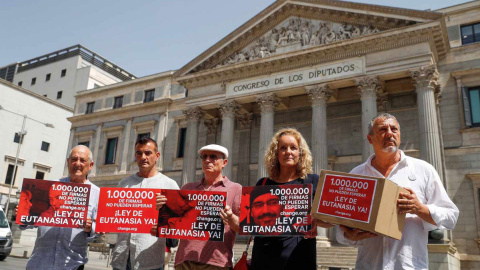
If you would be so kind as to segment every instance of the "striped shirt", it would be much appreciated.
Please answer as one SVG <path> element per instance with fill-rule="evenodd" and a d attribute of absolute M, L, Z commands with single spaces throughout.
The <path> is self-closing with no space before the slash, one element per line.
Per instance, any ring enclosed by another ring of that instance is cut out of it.
<path fill-rule="evenodd" d="M 236 236 L 235 232 L 227 225 L 225 225 L 224 236 L 224 241 L 220 242 L 193 240 L 181 239 L 176 255 L 175 261 L 175 265 L 178 265 L 186 261 L 190 261 L 222 267 L 228 267 L 232 266 L 233 247 Z M 227 192 L 227 204 L 231 207 L 234 214 L 239 216 L 242 190 L 242 186 L 229 180 L 225 175 L 222 180 L 209 187 L 207 191 L 220 191 Z M 205 180 L 203 179 L 198 182 L 188 183 L 182 187 L 182 190 L 206 190 L 203 184 Z"/>

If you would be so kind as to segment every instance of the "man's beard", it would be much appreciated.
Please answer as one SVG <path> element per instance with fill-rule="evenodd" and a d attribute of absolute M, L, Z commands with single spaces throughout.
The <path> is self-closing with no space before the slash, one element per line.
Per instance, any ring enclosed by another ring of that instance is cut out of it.
<path fill-rule="evenodd" d="M 392 142 L 396 145 L 392 146 L 386 146 L 382 148 L 382 151 L 386 153 L 394 153 L 398 150 L 398 146 L 396 141 L 392 138 L 385 142 Z"/>

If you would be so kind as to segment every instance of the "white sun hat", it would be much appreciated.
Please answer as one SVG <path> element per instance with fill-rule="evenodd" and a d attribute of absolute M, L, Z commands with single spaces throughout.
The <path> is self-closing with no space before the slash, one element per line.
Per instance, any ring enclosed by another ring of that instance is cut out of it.
<path fill-rule="evenodd" d="M 215 144 L 212 144 L 204 146 L 198 150 L 198 154 L 201 155 L 202 152 L 205 151 L 214 151 L 219 152 L 223 154 L 224 154 L 226 160 L 228 157 L 228 152 L 227 148 L 224 147 L 220 145 Z"/>

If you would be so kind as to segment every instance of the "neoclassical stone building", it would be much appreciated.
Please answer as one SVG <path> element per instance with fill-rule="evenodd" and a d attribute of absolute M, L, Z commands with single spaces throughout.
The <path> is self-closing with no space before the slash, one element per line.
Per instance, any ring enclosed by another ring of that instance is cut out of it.
<path fill-rule="evenodd" d="M 246 186 L 253 185 L 266 174 L 262 158 L 274 131 L 284 127 L 295 127 L 304 135 L 312 150 L 315 173 L 327 168 L 347 172 L 374 152 L 366 139 L 368 122 L 379 112 L 387 112 L 396 116 L 401 124 L 403 150 L 408 155 L 426 160 L 437 169 L 449 194 L 461 211 L 456 229 L 451 232 L 437 233 L 429 246 L 431 268 L 480 269 L 480 97 L 480 1 L 475 1 L 435 11 L 423 11 L 329 0 L 278 0 L 177 71 L 156 74 L 130 81 L 81 92 L 77 96 L 69 145 L 88 144 L 93 151 L 96 163 L 90 178 L 101 186 L 114 186 L 122 178 L 136 171 L 133 152 L 134 141 L 140 136 L 151 136 L 159 141 L 162 158 L 158 168 L 181 185 L 202 177 L 197 151 L 203 144 L 216 143 L 224 145 L 232 154 L 225 173 L 229 178 Z M 335 241 L 330 231 L 321 230 L 318 240 L 325 253 Z M 345 266 L 341 262 L 324 259 L 318 263 L 323 266 Z M 86 107 L 96 108 L 86 113 Z"/>

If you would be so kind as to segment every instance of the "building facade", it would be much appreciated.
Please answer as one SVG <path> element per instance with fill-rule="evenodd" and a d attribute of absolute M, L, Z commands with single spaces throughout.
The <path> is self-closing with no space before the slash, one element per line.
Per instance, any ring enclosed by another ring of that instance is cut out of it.
<path fill-rule="evenodd" d="M 366 138 L 368 122 L 381 111 L 395 115 L 401 124 L 402 138 L 401 149 L 408 155 L 426 160 L 436 168 L 449 195 L 461 210 L 456 230 L 434 233 L 430 246 L 430 268 L 480 269 L 480 128 L 480 23 L 480 0 L 435 11 L 423 11 L 329 0 L 278 0 L 177 71 L 157 74 L 132 81 L 80 92 L 77 97 L 74 116 L 69 119 L 72 123 L 70 145 L 89 144 L 97 159 L 91 179 L 102 186 L 115 186 L 121 178 L 136 171 L 133 152 L 134 141 L 140 136 L 148 135 L 160 142 L 161 160 L 158 168 L 181 185 L 201 178 L 200 161 L 197 157 L 197 149 L 208 143 L 218 143 L 228 147 L 231 158 L 225 173 L 229 178 L 245 186 L 254 185 L 259 178 L 266 176 L 263 160 L 265 150 L 275 130 L 285 127 L 295 127 L 304 135 L 312 150 L 315 172 L 325 169 L 347 172 L 367 159 L 374 152 Z M 334 243 L 331 230 L 320 230 L 318 240 L 323 247 Z"/>
<path fill-rule="evenodd" d="M 65 165 L 64 155 L 67 151 L 69 134 L 71 123 L 66 119 L 73 115 L 73 110 L 68 107 L 10 83 L 0 78 L 0 89 L 2 96 L 0 103 L 0 117 L 2 125 L 0 132 L 0 139 L 2 143 L 0 147 L 0 174 L 1 178 L 0 185 L 0 193 L 1 199 L 0 204 L 5 207 L 10 185 L 14 185 L 11 194 L 12 199 L 16 202 L 16 191 L 21 188 L 24 178 L 49 179 L 58 179 L 62 177 Z M 15 162 L 18 152 L 17 169 L 15 174 Z M 16 205 L 9 205 L 13 209 Z M 20 134 L 23 128 L 24 135 Z"/>
<path fill-rule="evenodd" d="M 135 79 L 135 76 L 114 64 L 96 53 L 81 45 L 76 45 L 70 47 L 18 63 L 13 64 L 0 68 L 0 78 L 10 81 L 19 86 L 56 101 L 69 107 L 73 108 L 75 104 L 75 95 L 79 90 L 91 89 L 128 80 Z"/>

